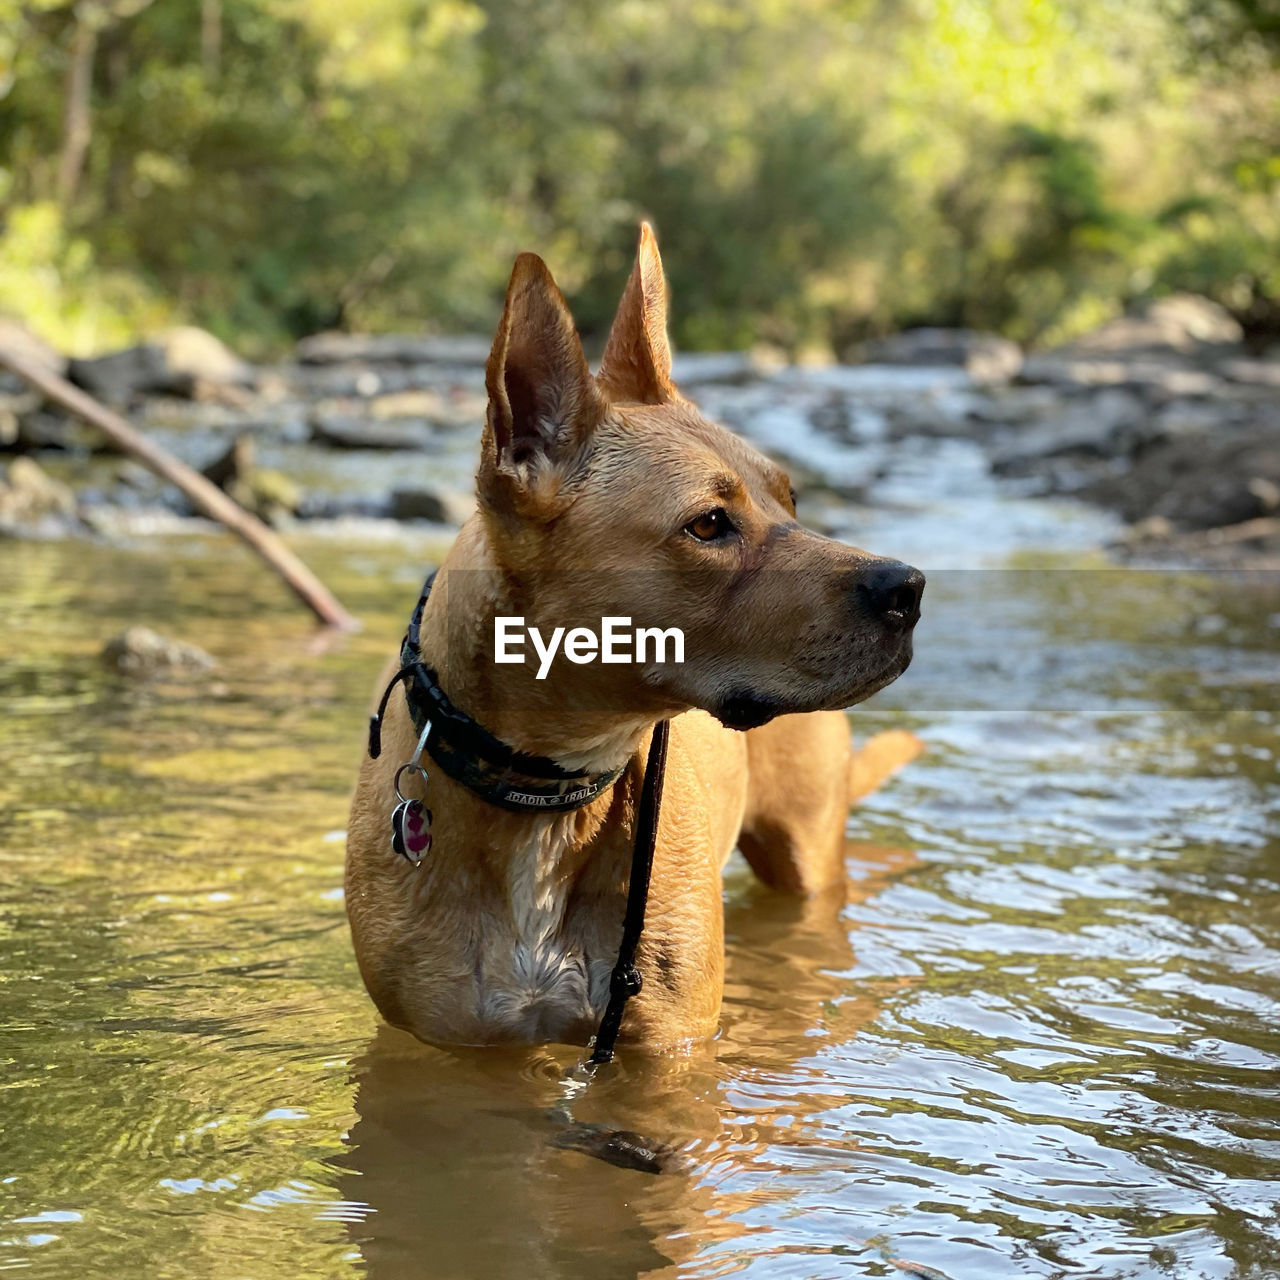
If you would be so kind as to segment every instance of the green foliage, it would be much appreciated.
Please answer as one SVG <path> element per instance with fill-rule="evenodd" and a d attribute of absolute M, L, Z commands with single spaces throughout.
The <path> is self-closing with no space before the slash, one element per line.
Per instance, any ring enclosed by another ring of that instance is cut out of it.
<path fill-rule="evenodd" d="M 1262 322 L 1280 299 L 1280 134 L 1268 7 L 1259 0 L 792 0 L 621 0 L 610 7 L 574 0 L 187 0 L 0 1 L 0 308 L 21 313 L 56 341 L 84 351 L 179 316 L 205 325 L 252 352 L 324 326 L 488 328 L 514 252 L 532 246 L 548 257 L 587 331 L 606 327 L 642 216 L 655 218 L 676 291 L 676 339 L 688 347 L 836 344 L 905 323 L 967 323 L 1034 341 L 1062 337 L 1152 290 L 1193 287 Z M 88 141 L 79 170 L 68 162 L 67 89 L 84 24 L 92 25 Z M 1213 33 L 1238 33 L 1251 27 L 1232 62 L 1198 56 Z"/>
<path fill-rule="evenodd" d="M 9 211 L 0 234 L 0 314 L 16 314 L 64 350 L 76 350 L 101 345 L 122 345 L 134 334 L 159 327 L 171 319 L 170 310 L 131 272 L 101 269 L 88 238 L 67 235 L 59 209 L 52 201 L 42 201 L 14 207 Z"/>

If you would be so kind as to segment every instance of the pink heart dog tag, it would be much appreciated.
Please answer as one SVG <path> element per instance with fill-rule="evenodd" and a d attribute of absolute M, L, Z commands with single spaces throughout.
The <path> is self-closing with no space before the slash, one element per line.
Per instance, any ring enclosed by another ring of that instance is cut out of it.
<path fill-rule="evenodd" d="M 392 830 L 391 846 L 394 852 L 404 857 L 415 866 L 419 865 L 430 848 L 432 841 L 431 829 L 432 815 L 420 799 L 407 799 L 400 802 L 393 812 L 391 820 Z"/>

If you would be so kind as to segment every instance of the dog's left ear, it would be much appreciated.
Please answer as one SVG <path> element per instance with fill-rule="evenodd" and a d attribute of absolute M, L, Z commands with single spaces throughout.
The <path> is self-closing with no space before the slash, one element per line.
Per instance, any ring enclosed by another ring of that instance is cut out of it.
<path fill-rule="evenodd" d="M 636 260 L 612 326 L 597 379 L 611 399 L 650 404 L 661 404 L 681 398 L 671 381 L 671 356 L 667 333 L 667 288 L 661 260 L 652 227 L 645 221 L 641 226 Z"/>
<path fill-rule="evenodd" d="M 479 498 L 497 512 L 534 517 L 554 514 L 565 483 L 585 461 L 592 432 L 606 410 L 605 402 L 590 373 L 569 309 L 543 260 L 533 253 L 518 256 L 508 286 L 504 310 L 486 366 L 486 385 L 489 400 L 478 475 Z"/>

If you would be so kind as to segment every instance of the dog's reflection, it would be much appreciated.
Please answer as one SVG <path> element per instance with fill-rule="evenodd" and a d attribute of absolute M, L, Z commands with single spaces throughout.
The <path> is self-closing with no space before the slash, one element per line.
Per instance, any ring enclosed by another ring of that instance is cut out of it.
<path fill-rule="evenodd" d="M 795 1126 L 807 1107 L 830 1106 L 830 1099 L 798 1089 L 780 1094 L 774 1108 L 753 1089 L 749 1120 L 740 1116 L 733 1086 L 763 1076 L 776 1081 L 814 1053 L 814 1031 L 845 1039 L 877 1016 L 877 1004 L 840 973 L 851 968 L 854 954 L 845 905 L 874 894 L 916 862 L 912 852 L 851 843 L 850 856 L 863 878 L 819 898 L 798 901 L 771 894 L 742 880 L 733 884 L 726 916 L 728 967 L 721 1037 L 684 1056 L 651 1057 L 624 1047 L 617 1061 L 584 1086 L 572 1076 L 582 1051 L 568 1048 L 440 1050 L 384 1025 L 357 1064 L 357 1121 L 351 1132 L 342 1181 L 344 1198 L 370 1210 L 351 1230 L 372 1280 L 580 1277 L 654 1275 L 686 1260 L 718 1235 L 738 1236 L 747 1228 L 732 1218 L 759 1193 L 733 1190 L 733 1170 L 751 1162 L 758 1167 L 778 1125 L 791 1147 L 804 1139 Z M 600 1149 L 621 1129 L 652 1149 L 668 1143 L 678 1156 L 661 1162 L 678 1174 L 654 1177 L 626 1167 L 626 1154 Z"/>

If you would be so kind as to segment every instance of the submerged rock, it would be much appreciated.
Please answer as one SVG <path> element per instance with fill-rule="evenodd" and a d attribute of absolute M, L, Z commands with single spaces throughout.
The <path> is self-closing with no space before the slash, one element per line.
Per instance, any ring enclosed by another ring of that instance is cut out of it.
<path fill-rule="evenodd" d="M 143 626 L 133 626 L 107 641 L 101 652 L 101 658 L 108 667 L 128 675 L 143 676 L 166 672 L 200 672 L 212 669 L 216 664 L 212 656 L 196 645 L 172 639 Z"/>
<path fill-rule="evenodd" d="M 599 1125 L 570 1121 L 555 1133 L 552 1140 L 555 1146 L 584 1153 L 620 1168 L 654 1174 L 684 1171 L 685 1163 L 681 1153 L 671 1145 L 655 1141 L 630 1130 L 609 1129 Z"/>

